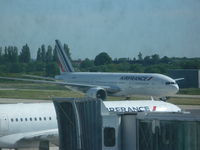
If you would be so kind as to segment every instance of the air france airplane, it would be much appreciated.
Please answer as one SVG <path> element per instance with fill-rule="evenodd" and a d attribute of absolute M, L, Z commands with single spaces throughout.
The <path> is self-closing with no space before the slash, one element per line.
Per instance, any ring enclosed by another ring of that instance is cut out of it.
<path fill-rule="evenodd" d="M 40 142 L 47 141 L 53 144 L 57 145 L 59 144 L 58 139 L 58 131 L 56 115 L 55 109 L 53 103 L 20 103 L 16 104 L 1 104 L 0 107 L 0 148 L 23 148 L 38 147 Z M 179 112 L 182 110 L 175 105 L 161 101 L 142 100 L 144 101 L 114 101 L 110 102 L 108 101 L 104 101 L 105 105 L 110 112 L 147 112 L 151 111 L 164 112 Z"/>
<path fill-rule="evenodd" d="M 64 81 L 68 86 L 79 87 L 79 88 L 84 87 L 86 88 L 86 94 L 88 97 L 106 99 L 107 95 L 118 96 L 122 96 L 129 97 L 133 95 L 142 95 L 156 97 L 164 97 L 173 95 L 178 92 L 179 88 L 175 80 L 165 75 L 160 74 L 146 73 L 113 73 L 91 72 L 74 72 L 74 69 L 60 42 L 61 41 L 56 40 L 56 48 L 59 60 L 59 63 L 61 74 L 62 75 L 56 76 L 56 79 Z M 179 80 L 181 79 L 176 79 Z"/>
<path fill-rule="evenodd" d="M 175 81 L 182 79 L 173 79 L 165 75 L 160 74 L 148 73 L 114 73 L 92 72 L 75 72 L 70 61 L 61 44 L 60 41 L 56 40 L 56 49 L 58 56 L 59 64 L 61 75 L 56 76 L 53 81 L 49 81 L 29 79 L 1 77 L 3 79 L 7 79 L 37 82 L 44 83 L 50 83 L 67 85 L 70 88 L 81 90 L 86 93 L 86 96 L 93 98 L 100 98 L 104 101 L 107 97 L 107 95 L 114 96 L 119 96 L 130 97 L 134 95 L 153 96 L 151 97 L 160 98 L 174 95 L 179 91 L 179 87 Z M 43 77 L 35 77 L 37 78 L 46 79 L 50 79 Z M 36 76 L 31 76 L 34 77 Z"/>

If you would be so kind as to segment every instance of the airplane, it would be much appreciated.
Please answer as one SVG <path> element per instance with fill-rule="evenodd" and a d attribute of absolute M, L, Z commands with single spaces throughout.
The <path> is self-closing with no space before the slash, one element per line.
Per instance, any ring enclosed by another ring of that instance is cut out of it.
<path fill-rule="evenodd" d="M 179 91 L 179 85 L 175 82 L 182 79 L 173 79 L 165 75 L 160 74 L 148 73 L 114 73 L 92 72 L 75 72 L 69 58 L 63 48 L 59 40 L 55 40 L 56 44 L 56 49 L 58 56 L 59 64 L 61 75 L 54 77 L 58 80 L 64 81 L 68 86 L 76 87 L 85 89 L 86 95 L 92 98 L 100 98 L 105 101 L 107 95 L 116 96 L 121 96 L 130 97 L 134 95 L 142 95 L 156 97 L 162 97 L 171 96 L 175 94 Z"/>
<path fill-rule="evenodd" d="M 59 40 L 55 40 L 56 44 L 56 49 L 58 56 L 58 63 L 60 70 L 61 74 L 56 76 L 52 81 L 42 80 L 30 79 L 20 78 L 0 77 L 1 79 L 5 79 L 18 80 L 35 82 L 44 83 L 49 83 L 66 85 L 69 89 L 77 89 L 85 92 L 87 97 L 96 98 L 100 98 L 104 101 L 107 97 L 107 95 L 114 96 L 121 96 L 129 98 L 134 95 L 150 96 L 155 98 L 159 98 L 171 96 L 175 94 L 179 91 L 179 85 L 175 82 L 182 79 L 173 79 L 167 76 L 162 74 L 150 73 L 116 73 L 94 72 L 75 72 L 70 60 L 65 51 Z M 50 79 L 50 78 L 35 76 L 31 76 L 29 77 L 44 79 Z"/>
<path fill-rule="evenodd" d="M 15 148 L 13 149 L 22 148 L 33 148 L 33 147 L 37 148 L 41 142 L 49 142 L 57 146 L 59 145 L 58 131 L 57 120 L 56 114 L 54 106 L 52 102 L 48 102 L 46 103 L 28 103 L 6 104 L 1 104 L 0 107 L 0 148 Z M 149 111 L 156 112 L 181 112 L 181 110 L 178 106 L 162 101 L 143 100 L 141 101 L 103 101 L 104 105 L 105 105 L 109 112 L 151 112 Z"/>

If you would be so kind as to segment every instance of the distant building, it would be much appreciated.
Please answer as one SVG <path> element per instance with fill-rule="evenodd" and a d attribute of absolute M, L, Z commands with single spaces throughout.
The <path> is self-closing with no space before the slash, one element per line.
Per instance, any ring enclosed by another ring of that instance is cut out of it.
<path fill-rule="evenodd" d="M 180 78 L 184 78 L 184 80 L 182 80 L 178 81 L 178 84 L 180 88 L 200 88 L 200 70 L 196 69 L 173 69 L 168 71 L 168 75 L 174 79 Z"/>

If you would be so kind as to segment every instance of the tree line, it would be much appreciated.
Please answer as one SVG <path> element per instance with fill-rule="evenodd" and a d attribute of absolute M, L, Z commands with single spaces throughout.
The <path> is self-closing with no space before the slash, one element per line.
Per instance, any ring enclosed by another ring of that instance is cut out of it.
<path fill-rule="evenodd" d="M 59 73 L 59 69 L 56 62 L 57 62 L 57 54 L 55 48 L 54 46 L 54 49 L 51 45 L 45 46 L 44 44 L 39 47 L 37 52 L 37 56 L 36 59 L 32 59 L 30 51 L 28 44 L 26 44 L 22 47 L 21 51 L 15 46 L 9 46 L 3 47 L 5 48 L 0 47 L 0 73 L 33 73 L 39 75 L 50 76 L 54 76 Z M 70 51 L 67 44 L 64 44 L 64 49 L 69 56 L 71 56 Z"/>
<path fill-rule="evenodd" d="M 169 69 L 200 69 L 200 58 L 190 58 L 182 57 L 184 58 L 176 57 L 166 57 L 168 56 L 161 57 L 157 54 L 154 54 L 150 56 L 144 56 L 144 58 L 141 52 L 140 52 L 137 57 L 129 58 L 116 58 L 112 59 L 107 53 L 103 52 L 96 56 L 94 60 L 91 60 L 87 58 L 81 62 L 79 69 L 82 71 L 89 71 L 93 72 L 97 71 L 102 72 L 124 72 L 145 73 L 158 73 L 167 74 Z"/>
<path fill-rule="evenodd" d="M 79 71 L 102 72 L 125 72 L 148 73 L 158 73 L 167 74 L 168 69 L 200 69 L 200 58 L 190 58 L 182 57 L 184 58 L 176 57 L 166 57 L 168 56 L 160 57 L 157 53 L 149 56 L 145 56 L 140 52 L 136 57 L 128 58 L 114 58 L 114 59 L 105 52 L 98 54 L 94 59 L 74 60 L 72 62 L 75 70 Z M 25 73 L 41 75 L 46 76 L 54 76 L 59 74 L 59 69 L 57 63 L 57 54 L 55 48 L 50 45 L 46 46 L 44 44 L 39 47 L 37 51 L 37 55 L 36 60 L 32 58 L 28 44 L 26 44 L 19 50 L 16 46 L 12 46 L 0 47 L 0 73 Z M 64 49 L 72 61 L 70 51 L 70 50 L 67 44 L 64 44 Z"/>

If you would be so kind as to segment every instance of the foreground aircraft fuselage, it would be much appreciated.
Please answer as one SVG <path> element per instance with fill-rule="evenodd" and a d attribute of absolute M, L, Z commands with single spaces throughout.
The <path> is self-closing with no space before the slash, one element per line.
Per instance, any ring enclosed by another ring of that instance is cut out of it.
<path fill-rule="evenodd" d="M 32 103 L 26 104 L 20 103 L 18 104 L 1 104 L 0 107 L 0 148 L 20 148 L 37 147 L 40 141 L 49 141 L 53 144 L 58 145 L 58 131 L 56 115 L 53 103 Z M 105 105 L 110 112 L 140 112 L 149 111 L 170 112 L 178 112 L 182 110 L 175 105 L 168 103 L 160 101 L 154 101 L 146 100 L 144 101 L 122 101 L 104 102 Z"/>

